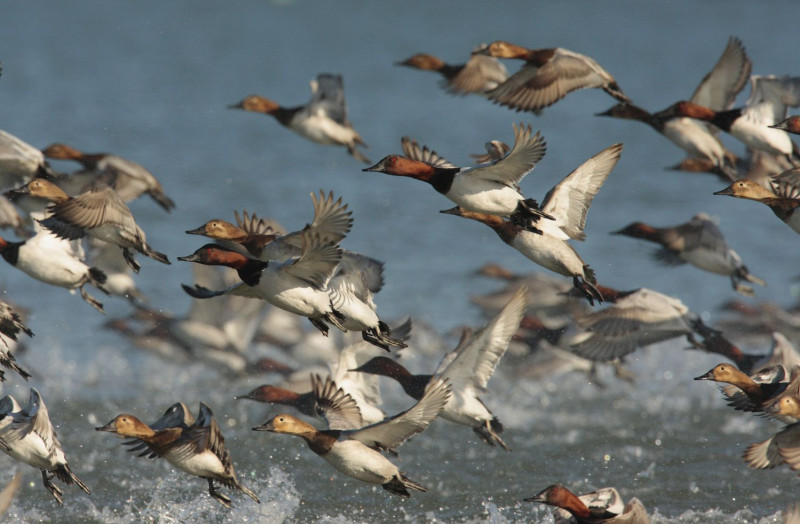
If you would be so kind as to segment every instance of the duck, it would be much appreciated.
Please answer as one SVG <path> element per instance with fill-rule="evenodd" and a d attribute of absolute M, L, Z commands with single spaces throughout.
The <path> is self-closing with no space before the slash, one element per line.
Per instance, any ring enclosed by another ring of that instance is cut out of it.
<path fill-rule="evenodd" d="M 53 204 L 48 207 L 49 217 L 39 221 L 44 228 L 51 230 L 58 237 L 71 240 L 88 236 L 114 244 L 121 247 L 125 260 L 134 272 L 139 273 L 140 267 L 129 250 L 133 249 L 161 263 L 170 264 L 166 255 L 154 250 L 147 244 L 145 234 L 136 222 L 130 210 L 123 200 L 110 186 L 103 184 L 94 185 L 92 189 L 75 197 L 71 197 L 55 184 L 43 179 L 35 179 L 16 191 L 21 193 L 28 192 L 34 196 L 50 199 Z"/>
<path fill-rule="evenodd" d="M 755 469 L 770 469 L 786 463 L 793 471 L 800 471 L 800 455 L 797 450 L 800 446 L 800 422 L 794 422 L 786 426 L 781 430 L 764 441 L 750 445 L 743 454 L 742 458 L 749 467 Z M 800 418 L 800 399 L 788 394 L 771 407 L 771 414 L 786 416 L 796 420 Z"/>
<path fill-rule="evenodd" d="M 66 144 L 60 143 L 55 143 L 46 147 L 42 152 L 47 159 L 72 160 L 81 164 L 89 178 L 94 178 L 102 175 L 109 184 L 125 202 L 131 201 L 144 194 L 148 195 L 160 206 L 169 213 L 175 206 L 174 201 L 167 196 L 161 183 L 152 173 L 138 163 L 116 155 L 105 153 L 86 153 Z"/>
<path fill-rule="evenodd" d="M 713 193 L 717 195 L 722 195 L 757 201 L 768 206 L 778 218 L 779 218 L 796 232 L 800 234 L 800 213 L 794 213 L 800 204 L 800 168 L 794 168 L 784 172 L 770 180 L 770 188 L 768 189 L 755 181 L 747 179 L 737 180 L 724 189 Z"/>
<path fill-rule="evenodd" d="M 613 77 L 594 60 L 587 56 L 562 48 L 529 49 L 504 41 L 495 41 L 475 52 L 493 57 L 525 60 L 525 64 L 505 81 L 488 93 L 488 98 L 495 103 L 520 111 L 538 112 L 562 99 L 572 91 L 588 88 L 601 88 L 610 95 L 621 102 L 630 102 Z"/>
<path fill-rule="evenodd" d="M 195 422 L 195 418 L 186 404 L 180 400 L 169 407 L 159 419 L 153 423 L 149 424 L 150 428 L 156 431 L 176 427 L 180 427 L 183 431 L 187 431 Z M 127 447 L 127 451 L 131 453 L 138 453 L 137 456 L 151 458 L 149 459 L 157 458 L 159 455 L 150 449 L 145 441 L 135 438 L 125 441 L 121 444 Z"/>
<path fill-rule="evenodd" d="M 793 115 L 788 117 L 780 122 L 769 127 L 782 130 L 792 134 L 800 134 L 800 115 Z"/>
<path fill-rule="evenodd" d="M 444 77 L 441 83 L 442 88 L 452 94 L 459 95 L 475 94 L 484 96 L 508 78 L 508 72 L 503 64 L 494 58 L 479 54 L 472 54 L 467 62 L 463 64 L 448 64 L 435 56 L 421 52 L 395 64 L 426 71 L 435 71 Z"/>
<path fill-rule="evenodd" d="M 573 278 L 573 286 L 582 293 L 591 304 L 604 301 L 598 289 L 594 272 L 567 241 L 571 239 L 581 240 L 585 238 L 584 228 L 589 207 L 597 193 L 619 160 L 623 144 L 614 144 L 593 156 L 567 176 L 547 193 L 540 209 L 554 219 L 538 221 L 537 226 L 542 234 L 534 233 L 496 215 L 472 212 L 459 207 L 441 212 L 481 222 L 493 229 L 503 241 L 534 262 L 556 273 Z"/>
<path fill-rule="evenodd" d="M 52 482 L 53 476 L 68 485 L 76 485 L 87 494 L 91 494 L 91 490 L 71 471 L 61 444 L 58 439 L 49 417 L 49 413 L 41 395 L 37 389 L 30 388 L 29 401 L 23 409 L 12 396 L 7 395 L 0 400 L 0 449 L 13 458 L 41 470 L 43 485 L 51 494 L 59 505 L 63 505 L 63 491 Z"/>
<path fill-rule="evenodd" d="M 242 491 L 257 503 L 261 503 L 256 493 L 240 483 L 235 472 L 231 456 L 225 445 L 224 438 L 210 408 L 201 401 L 197 419 L 187 428 L 184 423 L 161 429 L 154 429 L 131 414 L 120 414 L 103 426 L 94 428 L 98 431 L 113 433 L 121 437 L 129 437 L 138 439 L 146 444 L 150 451 L 184 472 L 207 480 L 209 488 L 209 495 L 228 509 L 232 506 L 232 499 L 216 490 L 214 480 L 229 488 Z M 175 420 L 167 413 L 166 418 Z"/>
<path fill-rule="evenodd" d="M 368 147 L 348 119 L 343 84 L 342 75 L 322 73 L 317 76 L 316 80 L 311 81 L 311 98 L 306 105 L 287 108 L 281 106 L 275 102 L 259 95 L 252 95 L 235 104 L 229 105 L 229 108 L 271 115 L 281 124 L 303 137 L 319 144 L 344 146 L 356 160 L 369 164 L 370 160 L 356 147 L 360 146 Z"/>
<path fill-rule="evenodd" d="M 561 484 L 553 484 L 532 497 L 523 500 L 530 502 L 538 502 L 559 508 L 554 511 L 555 522 L 565 524 L 569 523 L 582 524 L 650 524 L 650 519 L 644 506 L 638 498 L 631 498 L 626 505 L 616 489 L 612 487 L 602 488 L 584 495 L 577 495 Z"/>
<path fill-rule="evenodd" d="M 531 126 L 514 125 L 515 146 L 506 156 L 492 164 L 466 169 L 459 168 L 426 147 L 421 148 L 417 142 L 405 136 L 402 140 L 403 155 L 388 155 L 376 164 L 362 170 L 366 172 L 378 172 L 390 175 L 408 177 L 429 183 L 438 192 L 465 210 L 514 218 L 519 222 L 536 221 L 547 214 L 542 213 L 534 201 L 530 201 L 523 196 L 518 186 L 523 177 L 530 172 L 543 157 L 546 151 L 546 143 L 541 133 L 532 134 Z"/>
<path fill-rule="evenodd" d="M 29 372 L 25 371 L 17 362 L 11 351 L 18 340 L 20 333 L 23 333 L 30 337 L 34 336 L 32 330 L 24 323 L 20 314 L 6 301 L 0 300 L 0 343 L 0 365 L 17 373 L 26 380 L 32 376 Z M 5 381 L 4 372 L 0 370 L 0 381 Z"/>
<path fill-rule="evenodd" d="M 308 235 L 304 250 L 299 257 L 289 259 L 279 264 L 271 264 L 249 257 L 215 244 L 206 244 L 190 255 L 178 258 L 178 260 L 208 265 L 220 265 L 236 269 L 242 281 L 226 289 L 214 291 L 198 285 L 192 287 L 184 284 L 183 289 L 191 296 L 202 299 L 229 294 L 264 300 L 275 306 L 295 314 L 307 317 L 315 327 L 327 336 L 329 323 L 346 332 L 342 324 L 343 318 L 332 306 L 327 285 L 341 258 L 341 249 L 332 243 L 323 241 L 316 235 Z"/>
<path fill-rule="evenodd" d="M 726 149 L 717 136 L 704 125 L 690 118 L 671 115 L 664 112 L 651 113 L 631 103 L 622 102 L 597 115 L 639 121 L 649 125 L 677 146 L 687 152 L 689 156 L 688 161 L 706 160 L 711 163 L 710 169 L 731 181 L 736 179 L 735 155 Z M 716 64 L 704 77 L 690 99 L 691 102 L 719 111 L 731 109 L 737 94 L 745 87 L 752 68 L 752 63 L 746 52 L 741 40 L 731 36 L 726 47 Z"/>
<path fill-rule="evenodd" d="M 710 123 L 733 136 L 751 149 L 763 151 L 775 156 L 785 158 L 796 167 L 799 158 L 797 148 L 786 131 L 770 127 L 785 119 L 788 106 L 797 107 L 800 103 L 800 77 L 791 77 L 759 76 L 755 75 L 750 77 L 751 93 L 744 106 L 725 110 L 717 110 L 689 101 L 679 101 L 662 111 L 665 117 L 673 116 L 688 117 Z"/>
<path fill-rule="evenodd" d="M 576 324 L 584 331 L 573 336 L 570 342 L 570 349 L 580 356 L 597 361 L 608 361 L 623 357 L 640 347 L 682 336 L 686 336 L 693 347 L 699 344 L 694 337 L 696 326 L 701 322 L 698 316 L 678 299 L 647 288 L 623 291 L 601 286 L 600 291 L 605 300 L 613 304 L 609 307 L 576 319 Z"/>
<path fill-rule="evenodd" d="M 427 488 L 404 475 L 399 468 L 380 453 L 379 449 L 395 449 L 408 439 L 426 429 L 446 405 L 450 397 L 450 387 L 446 380 L 440 379 L 431 384 L 421 399 L 409 409 L 383 421 L 356 430 L 336 429 L 335 423 L 326 430 L 320 430 L 288 414 L 279 414 L 253 430 L 293 435 L 303 438 L 311 450 L 329 463 L 334 468 L 347 475 L 363 482 L 380 485 L 388 492 L 405 497 L 411 497 L 409 490 L 425 492 Z"/>
<path fill-rule="evenodd" d="M 787 388 L 790 381 L 788 372 L 785 366 L 778 365 L 763 369 L 751 375 L 746 374 L 730 363 L 720 363 L 704 374 L 695 378 L 694 380 L 708 380 L 731 385 L 720 388 L 728 400 L 728 404 L 738 410 L 752 412 L 765 412 L 765 405 L 771 400 L 782 394 Z"/>
<path fill-rule="evenodd" d="M 707 213 L 699 213 L 693 217 L 691 221 L 671 227 L 655 227 L 642 222 L 636 222 L 612 233 L 657 243 L 663 246 L 654 253 L 655 259 L 667 265 L 677 265 L 688 263 L 698 268 L 712 273 L 724 275 L 730 278 L 733 289 L 746 296 L 753 296 L 754 292 L 752 287 L 741 284 L 745 281 L 765 286 L 764 280 L 750 273 L 739 255 L 729 247 L 720 229 Z"/>
<path fill-rule="evenodd" d="M 360 372 L 387 376 L 398 381 L 408 395 L 417 400 L 421 399 L 430 383 L 438 379 L 446 379 L 452 387 L 451 396 L 440 415 L 443 419 L 469 427 L 489 446 L 499 446 L 506 451 L 512 450 L 499 435 L 503 432 L 503 425 L 478 396 L 479 392 L 484 392 L 489 381 L 520 325 L 528 299 L 528 291 L 521 287 L 508 302 L 484 327 L 462 340 L 455 349 L 445 354 L 433 375 L 413 375 L 399 363 L 386 357 L 376 357 L 354 370 Z"/>
<path fill-rule="evenodd" d="M 329 423 L 334 420 L 333 425 L 342 429 L 357 429 L 365 426 L 358 404 L 329 375 L 323 380 L 319 374 L 310 373 L 311 390 L 303 393 L 298 393 L 277 386 L 265 385 L 260 386 L 243 395 L 236 396 L 235 399 L 248 399 L 271 404 L 279 404 L 295 408 L 298 412 L 309 417 L 322 419 Z M 330 407 L 337 406 L 335 410 Z"/>
<path fill-rule="evenodd" d="M 197 228 L 185 231 L 187 234 L 202 235 L 214 240 L 225 248 L 237 251 L 265 262 L 275 261 L 282 262 L 289 258 L 299 256 L 302 251 L 305 235 L 316 234 L 324 241 L 338 244 L 347 236 L 353 225 L 352 212 L 340 197 L 336 200 L 332 191 L 327 194 L 321 189 L 319 195 L 311 193 L 314 212 L 313 220 L 302 228 L 289 233 L 276 231 L 269 220 L 259 217 L 256 213 L 249 214 L 245 210 L 241 216 L 236 212 L 236 225 L 221 219 L 213 219 Z"/>
<path fill-rule="evenodd" d="M 87 292 L 83 287 L 89 283 L 101 291 L 106 292 L 103 286 L 107 276 L 101 270 L 87 265 L 68 250 L 58 238 L 46 231 L 42 231 L 32 237 L 20 242 L 7 241 L 0 236 L 0 254 L 6 262 L 41 282 L 70 290 L 78 289 L 84 301 L 100 312 L 104 313 L 103 304 Z"/>
<path fill-rule="evenodd" d="M 23 185 L 38 177 L 54 179 L 63 177 L 49 165 L 41 151 L 28 143 L 6 131 L 0 129 L 0 188 L 11 188 Z"/>

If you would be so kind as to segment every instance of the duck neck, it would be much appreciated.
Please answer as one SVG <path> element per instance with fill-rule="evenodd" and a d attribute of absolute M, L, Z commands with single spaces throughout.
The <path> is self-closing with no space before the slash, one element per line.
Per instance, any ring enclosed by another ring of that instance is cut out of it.
<path fill-rule="evenodd" d="M 567 511 L 574 516 L 578 518 L 589 518 L 591 515 L 591 511 L 579 497 L 573 493 L 565 489 L 562 494 L 561 501 L 560 499 L 557 506 Z"/>
<path fill-rule="evenodd" d="M 296 114 L 305 107 L 301 106 L 291 108 L 287 108 L 279 106 L 278 108 L 268 114 L 271 114 L 277 121 L 283 125 L 289 127 L 292 121 Z"/>

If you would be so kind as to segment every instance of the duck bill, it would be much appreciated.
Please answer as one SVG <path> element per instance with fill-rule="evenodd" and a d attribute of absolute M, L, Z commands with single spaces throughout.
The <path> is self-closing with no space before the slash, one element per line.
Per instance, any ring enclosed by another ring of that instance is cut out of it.
<path fill-rule="evenodd" d="M 116 433 L 117 429 L 114 419 L 112 421 L 105 425 L 106 426 L 96 427 L 95 430 L 98 431 Z"/>
<path fill-rule="evenodd" d="M 713 380 L 713 370 L 712 370 L 700 376 L 694 378 L 694 380 Z"/>
<path fill-rule="evenodd" d="M 720 195 L 733 196 L 733 191 L 731 186 L 728 187 L 724 189 L 713 193 L 715 195 Z"/>
<path fill-rule="evenodd" d="M 205 236 L 204 235 L 206 234 L 206 230 L 205 226 L 202 226 L 195 229 L 185 231 L 186 234 L 201 235 Z"/>
<path fill-rule="evenodd" d="M 364 168 L 363 167 L 362 172 L 383 172 L 382 166 L 382 162 L 380 162 L 368 168 Z"/>
<path fill-rule="evenodd" d="M 274 428 L 273 420 L 270 420 L 259 426 L 252 428 L 255 431 L 275 431 L 275 426 Z"/>
<path fill-rule="evenodd" d="M 523 499 L 523 501 L 528 502 L 533 502 L 546 503 L 546 493 L 547 489 L 546 489 L 531 497 Z"/>
<path fill-rule="evenodd" d="M 199 260 L 198 256 L 196 254 L 192 254 L 187 256 L 177 257 L 177 260 L 181 261 L 194 262 L 198 262 Z"/>
<path fill-rule="evenodd" d="M 236 103 L 230 104 L 227 105 L 227 108 L 232 109 L 243 109 L 244 106 L 242 101 Z"/>
<path fill-rule="evenodd" d="M 448 214 L 452 215 L 461 216 L 461 208 L 458 206 L 452 208 L 444 210 L 440 210 L 440 213 L 444 214 Z"/>

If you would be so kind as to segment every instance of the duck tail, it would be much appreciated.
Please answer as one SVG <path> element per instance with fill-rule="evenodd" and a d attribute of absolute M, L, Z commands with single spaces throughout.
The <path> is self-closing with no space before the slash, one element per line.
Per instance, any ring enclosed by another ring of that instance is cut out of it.
<path fill-rule="evenodd" d="M 408 346 L 401 339 L 393 338 L 391 336 L 391 330 L 385 322 L 379 321 L 378 326 L 362 331 L 362 336 L 364 340 L 389 352 L 391 347 L 404 348 Z"/>
<path fill-rule="evenodd" d="M 422 492 L 427 492 L 427 488 L 403 475 L 402 473 L 398 473 L 398 476 L 393 477 L 391 481 L 382 485 L 384 489 L 392 493 L 405 497 L 409 497 L 411 496 L 408 490 L 411 489 Z"/>
<path fill-rule="evenodd" d="M 103 271 L 98 268 L 94 267 L 89 267 L 89 282 L 93 285 L 99 289 L 103 290 L 102 285 L 106 283 L 107 279 L 107 275 Z"/>
<path fill-rule="evenodd" d="M 72 485 L 75 484 L 88 494 L 91 494 L 91 490 L 75 475 L 71 471 L 67 464 L 63 464 L 54 470 L 54 472 L 58 479 L 68 485 Z"/>

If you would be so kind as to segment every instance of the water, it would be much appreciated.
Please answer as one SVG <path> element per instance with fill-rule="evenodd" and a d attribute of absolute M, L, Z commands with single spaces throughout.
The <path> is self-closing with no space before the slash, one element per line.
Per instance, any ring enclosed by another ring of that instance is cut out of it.
<path fill-rule="evenodd" d="M 621 161 L 594 202 L 587 225 L 587 241 L 576 246 L 604 284 L 621 288 L 648 286 L 679 298 L 711 321 L 721 318 L 716 305 L 734 296 L 727 280 L 688 268 L 662 269 L 649 260 L 649 246 L 607 234 L 637 219 L 663 226 L 683 222 L 701 210 L 719 218 L 721 228 L 752 271 L 769 282 L 756 298 L 790 304 L 797 296 L 795 249 L 798 236 L 760 205 L 710 195 L 724 186 L 713 178 L 663 171 L 682 157 L 678 149 L 640 124 L 592 117 L 615 102 L 600 90 L 576 93 L 538 117 L 510 112 L 476 97 L 452 98 L 438 88 L 436 76 L 391 65 L 417 52 L 430 52 L 452 62 L 463 60 L 474 45 L 500 38 L 531 47 L 561 46 L 590 55 L 615 75 L 626 93 L 642 107 L 656 110 L 687 96 L 717 59 L 731 34 L 743 39 L 757 74 L 797 74 L 794 2 L 603 2 L 485 2 L 469 0 L 457 4 L 332 2 L 167 2 L 4 3 L 0 8 L 0 127 L 39 147 L 61 140 L 89 151 L 111 151 L 141 162 L 160 178 L 178 208 L 169 216 L 147 200 L 131 205 L 152 246 L 173 257 L 188 254 L 201 244 L 182 232 L 243 207 L 299 228 L 311 217 L 309 193 L 324 188 L 344 197 L 354 211 L 355 224 L 345 246 L 386 261 L 386 287 L 377 298 L 382 317 L 426 319 L 438 333 L 483 322 L 468 297 L 496 286 L 472 274 L 483 262 L 498 261 L 520 273 L 536 269 L 479 224 L 436 213 L 450 203 L 421 183 L 366 173 L 343 150 L 309 144 L 268 118 L 226 109 L 226 105 L 256 92 L 290 106 L 308 100 L 307 82 L 319 72 L 343 73 L 352 121 L 368 143 L 373 160 L 399 150 L 399 137 L 409 134 L 461 165 L 490 138 L 512 140 L 511 122 L 530 123 L 548 139 L 548 155 L 522 185 L 526 194 L 538 198 L 585 159 L 618 140 L 626 144 Z M 294 438 L 249 431 L 271 412 L 260 406 L 231 402 L 232 396 L 271 378 L 229 379 L 200 364 L 178 366 L 141 353 L 99 327 L 104 319 L 69 293 L 34 282 L 8 266 L 0 264 L 0 278 L 9 298 L 32 309 L 29 325 L 37 333 L 22 361 L 46 400 L 74 471 L 94 489 L 90 497 L 66 487 L 64 508 L 58 508 L 41 486 L 38 472 L 0 456 L 0 484 L 22 466 L 26 483 L 8 514 L 16 521 L 232 521 L 549 521 L 549 510 L 520 500 L 557 481 L 583 491 L 611 484 L 643 501 L 657 522 L 777 522 L 778 512 L 795 499 L 796 475 L 786 469 L 749 471 L 739 457 L 745 447 L 777 431 L 776 425 L 727 410 L 714 387 L 690 380 L 719 362 L 717 357 L 682 350 L 683 342 L 666 343 L 634 354 L 630 364 L 640 377 L 634 387 L 606 377 L 610 387 L 600 391 L 576 374 L 539 383 L 511 377 L 515 363 L 504 359 L 485 399 L 504 423 L 513 454 L 486 448 L 468 430 L 439 422 L 401 449 L 400 468 L 431 489 L 406 501 L 337 474 Z M 241 478 L 263 498 L 260 506 L 234 493 L 235 509 L 227 512 L 207 496 L 204 482 L 171 470 L 167 463 L 128 457 L 114 438 L 91 430 L 124 410 L 151 420 L 177 399 L 211 404 L 222 426 Z M 177 284 L 191 279 L 187 264 L 163 266 L 145 259 L 138 284 L 156 307 L 183 314 L 189 302 Z M 28 385 L 10 375 L 3 391 L 26 399 Z M 391 387 L 385 393 L 389 411 L 407 408 L 407 400 Z M 128 314 L 128 304 L 107 298 L 108 317 Z M 431 370 L 439 356 L 419 360 L 418 371 Z"/>

